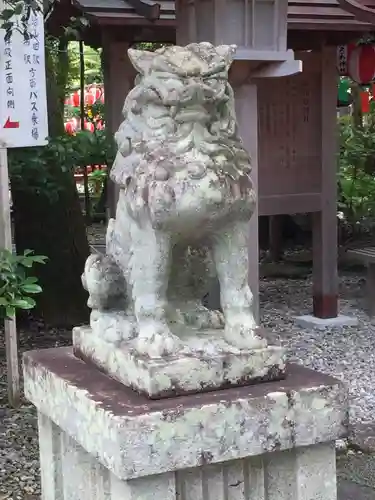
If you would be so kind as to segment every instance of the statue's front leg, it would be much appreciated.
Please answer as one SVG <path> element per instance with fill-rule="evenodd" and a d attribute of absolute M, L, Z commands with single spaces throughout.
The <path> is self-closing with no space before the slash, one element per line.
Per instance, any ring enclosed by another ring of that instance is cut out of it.
<path fill-rule="evenodd" d="M 132 253 L 130 261 L 130 277 L 134 306 L 134 310 L 138 325 L 137 349 L 140 353 L 148 355 L 153 358 L 157 358 L 175 351 L 178 345 L 178 338 L 172 334 L 167 323 L 166 316 L 167 300 L 166 296 L 170 266 L 170 254 L 171 250 L 170 237 L 167 233 L 155 231 L 147 221 L 141 227 L 134 223 L 131 229 Z"/>
<path fill-rule="evenodd" d="M 220 284 L 220 298 L 225 320 L 225 338 L 227 342 L 241 349 L 252 349 L 266 347 L 266 341 L 255 334 L 257 325 L 253 313 L 253 296 L 248 284 L 248 222 L 235 222 L 224 227 L 214 235 L 213 244 L 213 256 Z"/>

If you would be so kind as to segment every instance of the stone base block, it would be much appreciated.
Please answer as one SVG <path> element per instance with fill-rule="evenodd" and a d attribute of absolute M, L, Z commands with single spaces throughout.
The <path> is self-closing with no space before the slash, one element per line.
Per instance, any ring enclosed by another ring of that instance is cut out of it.
<path fill-rule="evenodd" d="M 43 500 L 329 500 L 336 500 L 335 440 L 346 434 L 347 414 L 346 391 L 339 381 L 297 366 L 289 365 L 285 381 L 154 401 L 137 394 L 75 357 L 69 347 L 26 353 L 24 360 L 25 395 L 37 406 L 39 416 L 39 431 Z"/>
<path fill-rule="evenodd" d="M 158 359 L 151 359 L 137 353 L 134 348 L 134 340 L 124 341 L 117 346 L 94 334 L 90 327 L 76 327 L 73 333 L 74 352 L 80 358 L 91 363 L 116 380 L 140 393 L 147 395 L 150 399 L 157 399 L 196 392 L 205 392 L 213 390 L 282 379 L 285 375 L 285 350 L 278 346 L 273 346 L 245 351 L 237 349 L 226 342 L 219 330 L 195 331 L 183 337 L 185 347 L 176 355 Z"/>
<path fill-rule="evenodd" d="M 321 444 L 290 451 L 278 452 L 257 457 L 235 460 L 213 465 L 207 465 L 125 481 L 120 479 L 99 463 L 75 441 L 43 415 L 39 413 L 39 432 L 41 444 L 41 464 L 43 500 L 281 500 L 337 500 L 336 467 L 334 444 Z"/>
<path fill-rule="evenodd" d="M 71 348 L 60 348 L 27 353 L 24 359 L 25 395 L 38 409 L 118 477 L 125 480 L 176 470 L 256 456 L 270 452 L 334 441 L 346 433 L 347 413 L 347 396 L 342 384 L 335 379 L 295 365 L 288 365 L 287 376 L 283 381 L 154 401 L 135 393 L 74 356 Z"/>
<path fill-rule="evenodd" d="M 343 315 L 340 315 L 334 318 L 320 318 L 313 315 L 304 315 L 302 316 L 295 317 L 296 324 L 302 327 L 307 328 L 311 328 L 324 329 L 328 327 L 355 326 L 359 323 L 357 318 Z"/>

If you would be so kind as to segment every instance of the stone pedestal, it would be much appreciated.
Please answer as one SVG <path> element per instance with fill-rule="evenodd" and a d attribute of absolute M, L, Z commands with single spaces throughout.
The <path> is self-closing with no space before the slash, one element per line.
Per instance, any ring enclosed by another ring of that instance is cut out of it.
<path fill-rule="evenodd" d="M 149 358 L 137 352 L 134 339 L 124 341 L 119 345 L 109 342 L 89 327 L 78 327 L 73 329 L 73 349 L 76 356 L 92 364 L 124 385 L 152 399 L 159 399 L 184 394 L 201 392 L 283 379 L 285 375 L 285 349 L 279 346 L 266 345 L 259 349 L 240 350 L 228 344 L 224 339 L 223 330 L 208 330 L 188 329 L 183 338 L 186 347 L 177 354 L 154 359 Z"/>
<path fill-rule="evenodd" d="M 339 381 L 297 366 L 289 365 L 286 379 L 282 381 L 154 401 L 135 393 L 74 356 L 70 347 L 26 353 L 24 360 L 25 394 L 38 408 L 43 500 L 315 500 L 336 500 L 335 452 L 334 441 L 346 433 L 347 413 L 346 391 Z"/>

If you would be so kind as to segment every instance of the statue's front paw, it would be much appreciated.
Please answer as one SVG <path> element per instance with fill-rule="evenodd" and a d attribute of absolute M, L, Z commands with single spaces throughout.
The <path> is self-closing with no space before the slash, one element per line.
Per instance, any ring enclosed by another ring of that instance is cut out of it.
<path fill-rule="evenodd" d="M 144 325 L 139 325 L 139 334 L 136 343 L 136 349 L 141 354 L 147 355 L 151 358 L 161 358 L 161 357 L 173 354 L 177 351 L 180 345 L 180 341 L 177 336 L 173 335 L 166 324 L 155 322 L 151 322 Z"/>
<path fill-rule="evenodd" d="M 230 320 L 226 322 L 224 333 L 225 339 L 228 343 L 240 349 L 259 349 L 267 347 L 267 341 L 255 334 L 257 327 L 255 321 L 240 315 L 234 320 Z"/>
<path fill-rule="evenodd" d="M 211 310 L 201 305 L 197 305 L 193 304 L 195 305 L 188 310 L 183 312 L 183 316 L 185 324 L 189 325 L 193 325 L 197 328 L 202 329 L 222 329 L 224 326 L 224 316 L 220 311 L 216 310 Z"/>

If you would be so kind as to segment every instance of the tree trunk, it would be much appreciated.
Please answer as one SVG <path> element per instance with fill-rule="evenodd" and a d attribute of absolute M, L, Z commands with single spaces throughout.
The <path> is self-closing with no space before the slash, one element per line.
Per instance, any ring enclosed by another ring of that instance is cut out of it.
<path fill-rule="evenodd" d="M 23 165 L 24 174 L 13 175 L 10 169 L 15 229 L 15 240 L 18 254 L 27 249 L 34 250 L 36 254 L 48 256 L 49 261 L 44 265 L 35 266 L 35 272 L 44 291 L 37 298 L 36 314 L 45 320 L 48 325 L 70 327 L 88 320 L 87 295 L 81 284 L 81 276 L 89 250 L 85 225 L 74 180 L 73 173 L 63 169 L 64 166 L 52 161 L 47 164 L 42 162 L 40 167 L 48 179 L 52 180 L 56 189 L 40 188 L 40 179 L 36 180 L 27 170 L 27 164 Z M 63 134 L 64 130 L 63 117 L 66 81 L 68 76 L 67 40 L 60 40 L 58 47 L 47 44 L 46 56 L 47 66 L 47 98 L 50 135 L 55 137 Z"/>
<path fill-rule="evenodd" d="M 12 189 L 14 211 L 15 233 L 16 248 L 19 253 L 26 249 L 33 249 L 37 255 L 46 255 L 49 259 L 45 265 L 36 265 L 35 270 L 44 292 L 37 299 L 37 307 L 36 312 L 48 325 L 70 327 L 88 320 L 88 310 L 86 305 L 87 295 L 82 286 L 80 277 L 83 271 L 85 260 L 89 254 L 89 250 L 83 218 L 75 186 L 70 174 L 61 171 L 60 167 L 48 165 L 54 172 L 54 177 L 58 180 L 61 187 L 56 198 L 51 199 L 48 195 L 31 190 L 17 189 L 16 184 Z"/>

